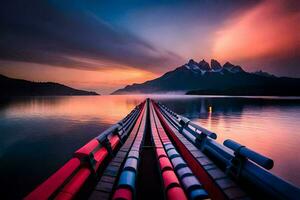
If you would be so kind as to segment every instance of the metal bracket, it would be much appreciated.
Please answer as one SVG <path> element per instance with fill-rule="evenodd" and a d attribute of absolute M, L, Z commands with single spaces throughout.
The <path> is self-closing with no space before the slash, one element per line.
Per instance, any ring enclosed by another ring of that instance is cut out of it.
<path fill-rule="evenodd" d="M 110 156 L 113 157 L 114 157 L 113 151 L 111 145 L 111 144 L 107 136 L 105 136 L 101 142 L 100 142 L 102 146 L 106 148 L 107 149 Z"/>
<path fill-rule="evenodd" d="M 234 157 L 231 159 L 229 164 L 226 168 L 226 172 L 227 174 L 231 174 L 233 176 L 238 180 L 240 177 L 241 173 L 243 169 L 244 163 L 248 159 L 240 154 L 240 150 L 243 148 L 245 148 L 245 146 L 241 146 L 235 151 L 234 152 Z"/>

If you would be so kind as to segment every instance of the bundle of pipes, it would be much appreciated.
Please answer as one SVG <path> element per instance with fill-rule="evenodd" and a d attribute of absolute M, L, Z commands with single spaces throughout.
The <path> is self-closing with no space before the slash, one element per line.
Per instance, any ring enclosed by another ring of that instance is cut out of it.
<path fill-rule="evenodd" d="M 223 168 L 227 174 L 233 177 L 241 183 L 244 181 L 250 183 L 256 190 L 261 192 L 276 199 L 296 199 L 300 197 L 300 189 L 297 187 L 275 175 L 268 171 L 273 168 L 274 164 L 273 160 L 250 149 L 234 140 L 228 139 L 223 142 L 223 145 L 215 141 L 217 134 L 205 129 L 197 124 L 182 116 L 174 112 L 161 103 L 158 102 L 157 104 L 163 114 L 170 124 L 174 127 L 193 144 L 194 144 Z"/>

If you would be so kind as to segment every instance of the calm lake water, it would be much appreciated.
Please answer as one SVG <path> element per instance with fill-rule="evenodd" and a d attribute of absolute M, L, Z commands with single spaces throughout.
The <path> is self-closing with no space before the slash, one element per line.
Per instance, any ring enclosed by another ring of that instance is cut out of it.
<path fill-rule="evenodd" d="M 25 195 L 54 172 L 68 160 L 74 151 L 107 128 L 125 116 L 139 103 L 147 97 L 146 96 L 99 96 L 67 97 L 34 97 L 22 98 L 0 101 L 0 199 L 19 199 Z M 174 111 L 187 117 L 218 134 L 218 141 L 222 142 L 226 139 L 231 138 L 275 160 L 275 167 L 270 171 L 299 186 L 300 184 L 300 99 L 289 99 L 265 97 L 256 98 L 181 96 L 151 96 L 164 103 Z"/>

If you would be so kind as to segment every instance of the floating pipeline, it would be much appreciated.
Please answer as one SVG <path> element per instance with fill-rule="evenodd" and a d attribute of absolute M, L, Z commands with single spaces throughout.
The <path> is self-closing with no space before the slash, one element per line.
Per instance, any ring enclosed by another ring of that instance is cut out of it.
<path fill-rule="evenodd" d="M 26 196 L 26 200 L 60 199 L 64 200 L 71 199 L 124 199 L 128 200 L 135 199 L 166 199 L 170 200 L 203 199 L 300 199 L 300 189 L 269 172 L 274 164 L 273 160 L 230 139 L 226 140 L 221 144 L 215 141 L 217 134 L 210 131 L 173 112 L 163 104 L 147 99 L 132 110 L 127 116 L 76 151 L 71 159 L 63 166 Z"/>

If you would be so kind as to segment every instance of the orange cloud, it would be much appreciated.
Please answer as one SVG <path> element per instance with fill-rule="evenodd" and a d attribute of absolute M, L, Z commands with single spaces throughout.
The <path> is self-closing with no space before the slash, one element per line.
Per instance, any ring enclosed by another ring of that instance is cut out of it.
<path fill-rule="evenodd" d="M 299 24 L 300 20 L 300 12 L 292 11 L 291 8 L 287 8 L 287 6 L 291 6 L 292 1 L 283 1 L 279 0 L 269 1 L 267 0 L 245 13 L 238 13 L 233 20 L 228 21 L 225 26 L 216 33 L 216 38 L 214 42 L 213 51 L 214 57 L 223 60 L 233 60 L 238 61 L 254 59 L 266 57 L 285 56 L 290 53 L 299 50 L 300 44 L 300 28 Z"/>
<path fill-rule="evenodd" d="M 135 68 L 127 66 L 117 66 L 115 67 L 111 66 L 98 71 L 85 70 L 81 69 L 77 69 L 61 67 L 55 67 L 48 65 L 39 64 L 22 62 L 17 62 L 1 61 L 0 64 L 2 66 L 0 69 L 0 73 L 13 77 L 22 79 L 46 82 L 47 81 L 56 82 L 80 89 L 93 90 L 103 94 L 104 93 L 110 93 L 117 89 L 124 86 L 128 84 L 144 82 L 146 80 L 152 79 L 157 77 L 158 75 L 148 71 Z"/>

